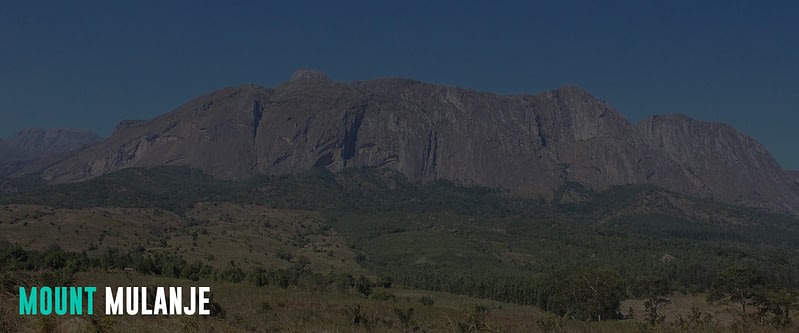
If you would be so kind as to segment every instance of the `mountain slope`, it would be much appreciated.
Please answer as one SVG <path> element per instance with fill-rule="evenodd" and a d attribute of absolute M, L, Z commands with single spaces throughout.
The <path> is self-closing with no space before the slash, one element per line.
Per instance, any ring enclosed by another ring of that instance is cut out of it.
<path fill-rule="evenodd" d="M 384 167 L 397 170 L 413 181 L 451 180 L 457 183 L 495 187 L 552 198 L 563 188 L 581 187 L 585 190 L 602 190 L 614 185 L 651 183 L 674 191 L 719 199 L 727 202 L 799 213 L 799 193 L 789 185 L 789 177 L 759 143 L 727 126 L 705 123 L 679 116 L 656 117 L 634 126 L 607 105 L 579 88 L 569 86 L 536 95 L 505 96 L 402 79 L 385 79 L 348 83 L 336 82 L 317 72 L 302 72 L 273 89 L 249 85 L 227 88 L 196 98 L 173 111 L 150 121 L 123 122 L 110 138 L 43 170 L 42 177 L 53 183 L 80 181 L 125 168 L 184 164 L 223 179 L 243 179 L 257 174 L 283 175 L 320 166 L 336 172 L 351 167 Z"/>
<path fill-rule="evenodd" d="M 799 185 L 799 171 L 795 171 L 791 170 L 793 171 L 787 171 L 788 176 L 797 184 L 795 185 Z"/>

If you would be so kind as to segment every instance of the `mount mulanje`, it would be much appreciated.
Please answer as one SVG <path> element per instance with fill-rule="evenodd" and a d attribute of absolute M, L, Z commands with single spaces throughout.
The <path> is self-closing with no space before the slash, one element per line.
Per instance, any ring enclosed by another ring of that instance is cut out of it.
<path fill-rule="evenodd" d="M 334 172 L 353 167 L 376 167 L 396 169 L 412 181 L 422 182 L 443 179 L 464 185 L 475 185 L 507 189 L 517 193 L 552 197 L 554 192 L 574 186 L 599 191 L 615 185 L 651 184 L 678 192 L 739 205 L 799 213 L 799 176 L 794 172 L 784 171 L 767 150 L 753 139 L 724 124 L 702 122 L 680 115 L 653 116 L 633 125 L 608 105 L 578 87 L 568 86 L 535 95 L 501 95 L 395 78 L 356 82 L 336 82 L 317 72 L 300 70 L 289 81 L 272 88 L 249 85 L 224 88 L 194 99 L 172 111 L 149 121 L 122 121 L 110 137 L 46 167 L 24 169 L 16 174 L 39 172 L 50 183 L 77 182 L 130 167 L 181 166 L 195 167 L 217 178 L 238 180 L 257 175 L 285 175 L 321 166 Z M 580 196 L 579 191 L 567 191 L 566 196 Z"/>

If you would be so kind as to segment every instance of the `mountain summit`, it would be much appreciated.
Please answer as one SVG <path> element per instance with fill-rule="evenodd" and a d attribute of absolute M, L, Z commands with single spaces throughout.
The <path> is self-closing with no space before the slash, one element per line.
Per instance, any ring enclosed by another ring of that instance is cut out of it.
<path fill-rule="evenodd" d="M 633 125 L 604 102 L 578 87 L 568 86 L 535 95 L 500 95 L 403 79 L 382 79 L 358 82 L 337 82 L 316 71 L 297 71 L 290 80 L 272 89 L 249 84 L 226 88 L 199 97 L 160 117 L 147 121 L 128 121 L 121 123 L 111 137 L 42 170 L 44 179 L 56 183 L 80 181 L 125 168 L 176 165 L 194 167 L 222 179 L 242 179 L 256 175 L 283 175 L 318 167 L 336 171 L 353 167 L 376 167 L 396 169 L 413 181 L 449 180 L 459 184 L 488 186 L 552 198 L 554 193 L 575 188 L 601 190 L 614 185 L 651 184 L 683 193 L 721 200 L 730 203 L 799 213 L 799 184 L 795 175 L 784 172 L 768 152 L 753 139 L 726 125 L 702 122 L 681 115 L 655 116 Z"/>

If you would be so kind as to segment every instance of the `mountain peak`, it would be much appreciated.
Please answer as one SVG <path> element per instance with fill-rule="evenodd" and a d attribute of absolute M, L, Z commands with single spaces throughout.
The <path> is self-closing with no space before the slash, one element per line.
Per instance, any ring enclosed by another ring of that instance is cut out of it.
<path fill-rule="evenodd" d="M 591 95 L 588 91 L 576 85 L 568 84 L 561 86 L 554 90 L 563 93 L 576 94 L 587 95 Z"/>
<path fill-rule="evenodd" d="M 293 73 L 291 77 L 290 82 L 309 80 L 329 80 L 329 77 L 324 73 L 320 71 L 311 69 L 299 69 Z"/>
<path fill-rule="evenodd" d="M 545 93 L 546 96 L 554 100 L 559 100 L 565 103 L 579 104 L 586 103 L 593 105 L 593 107 L 602 106 L 602 108 L 610 108 L 604 101 L 601 100 L 586 90 L 576 85 L 565 85 L 555 89 L 551 90 Z"/>
<path fill-rule="evenodd" d="M 80 129 L 62 128 L 31 128 L 29 129 L 23 129 L 0 143 L 4 149 L 14 153 L 3 154 L 4 159 L 25 159 L 42 157 L 48 155 L 67 152 L 78 149 L 99 141 L 103 138 L 92 132 Z"/>
<path fill-rule="evenodd" d="M 71 139 L 75 139 L 75 144 L 82 145 L 98 141 L 102 138 L 98 135 L 89 131 L 81 129 L 67 128 L 31 128 L 27 129 L 23 129 L 2 142 L 6 144 L 22 149 L 34 151 L 39 150 L 39 148 L 33 147 L 43 140 L 58 144 L 54 148 L 58 152 L 62 152 L 74 149 L 80 147 L 73 147 L 74 145 L 69 143 L 60 141 Z"/>

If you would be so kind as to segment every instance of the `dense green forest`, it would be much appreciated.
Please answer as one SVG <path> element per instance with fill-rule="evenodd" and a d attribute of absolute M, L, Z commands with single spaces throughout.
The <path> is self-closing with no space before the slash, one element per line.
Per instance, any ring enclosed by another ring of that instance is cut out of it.
<path fill-rule="evenodd" d="M 649 186 L 623 186 L 596 193 L 580 188 L 587 200 L 566 203 L 556 192 L 554 201 L 513 195 L 499 190 L 459 186 L 443 181 L 415 185 L 396 172 L 375 169 L 349 170 L 336 174 L 321 169 L 285 177 L 261 177 L 241 182 L 220 181 L 191 169 L 162 167 L 151 169 L 128 169 L 80 183 L 50 186 L 31 178 L 10 181 L 16 190 L 0 196 L 0 204 L 38 204 L 58 208 L 127 207 L 157 207 L 182 215 L 197 202 L 234 202 L 319 212 L 328 226 L 341 234 L 356 253 L 356 261 L 379 278 L 354 277 L 345 272 L 312 272 L 301 259 L 290 268 L 246 267 L 213 268 L 201 262 L 189 262 L 171 253 L 151 253 L 141 248 L 129 251 L 115 250 L 92 256 L 82 253 L 67 253 L 55 248 L 39 254 L 8 243 L 0 250 L 0 262 L 6 273 L 16 270 L 48 269 L 71 272 L 85 269 L 134 267 L 138 272 L 192 279 L 207 278 L 264 285 L 369 293 L 369 286 L 391 284 L 434 291 L 444 291 L 522 304 L 531 304 L 564 317 L 586 320 L 622 318 L 621 300 L 629 298 L 646 299 L 651 322 L 659 320 L 658 308 L 674 293 L 707 293 L 711 301 L 724 300 L 741 303 L 741 310 L 786 326 L 790 307 L 796 303 L 799 278 L 799 221 L 795 217 L 692 198 Z"/>

